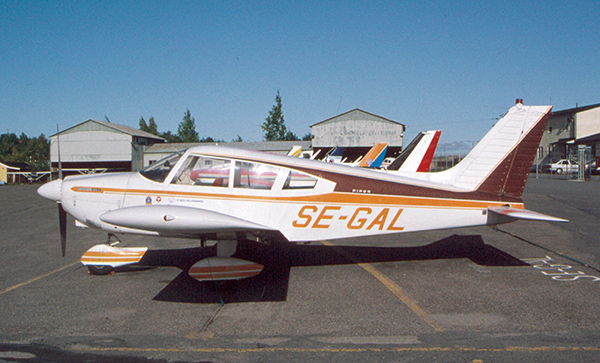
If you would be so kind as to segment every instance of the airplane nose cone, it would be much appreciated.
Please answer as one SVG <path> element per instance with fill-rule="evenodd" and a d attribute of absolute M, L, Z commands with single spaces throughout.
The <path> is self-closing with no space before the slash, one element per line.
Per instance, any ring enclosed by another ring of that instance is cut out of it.
<path fill-rule="evenodd" d="M 60 179 L 47 183 L 41 186 L 37 191 L 39 195 L 47 199 L 55 201 L 61 201 L 62 197 L 61 187 L 62 183 L 62 179 Z"/>

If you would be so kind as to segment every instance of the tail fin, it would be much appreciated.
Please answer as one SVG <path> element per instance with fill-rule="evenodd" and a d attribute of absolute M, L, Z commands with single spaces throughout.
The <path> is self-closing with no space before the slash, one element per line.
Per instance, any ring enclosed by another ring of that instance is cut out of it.
<path fill-rule="evenodd" d="M 339 163 L 342 161 L 343 154 L 344 152 L 344 148 L 342 147 L 335 147 L 327 156 L 326 154 L 325 160 L 326 162 Z"/>
<path fill-rule="evenodd" d="M 428 172 L 432 160 L 440 137 L 441 130 L 430 130 L 418 134 L 402 152 L 387 168 L 389 170 L 395 170 L 411 172 Z"/>
<path fill-rule="evenodd" d="M 297 157 L 301 157 L 302 153 L 302 147 L 297 145 L 294 145 L 290 150 L 287 155 L 290 156 Z"/>
<path fill-rule="evenodd" d="M 437 173 L 427 173 L 431 181 L 452 185 L 458 188 L 477 191 L 496 195 L 520 198 L 522 194 L 538 147 L 549 117 L 552 106 L 524 106 L 521 99 L 508 112 L 484 137 L 461 162 L 454 167 L 445 171 Z"/>
<path fill-rule="evenodd" d="M 384 160 L 388 145 L 388 143 L 378 143 L 374 145 L 360 161 L 357 165 L 361 167 L 365 167 L 378 168 Z"/>

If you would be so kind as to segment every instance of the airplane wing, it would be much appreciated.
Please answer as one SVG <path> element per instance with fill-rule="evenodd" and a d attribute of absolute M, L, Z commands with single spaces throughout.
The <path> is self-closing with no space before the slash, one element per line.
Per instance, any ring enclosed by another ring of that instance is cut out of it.
<path fill-rule="evenodd" d="M 568 222 L 568 220 L 551 216 L 533 211 L 525 209 L 512 208 L 507 206 L 502 206 L 500 207 L 488 207 L 488 211 L 498 214 L 498 215 L 510 217 L 515 219 L 532 220 L 539 221 L 562 222 Z"/>
<path fill-rule="evenodd" d="M 126 207 L 104 213 L 99 217 L 103 222 L 112 224 L 117 226 L 139 230 L 156 232 L 160 234 L 178 236 L 199 236 L 217 233 L 252 232 L 264 233 L 270 235 L 280 235 L 279 231 L 266 226 L 261 225 L 228 215 L 199 208 L 168 205 L 144 205 L 138 206 Z"/>

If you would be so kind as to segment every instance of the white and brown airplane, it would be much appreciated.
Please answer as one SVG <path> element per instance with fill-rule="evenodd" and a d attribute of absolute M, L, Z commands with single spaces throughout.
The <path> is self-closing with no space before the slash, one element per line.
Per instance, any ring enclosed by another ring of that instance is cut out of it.
<path fill-rule="evenodd" d="M 43 185 L 37 192 L 44 197 L 58 202 L 63 253 L 66 239 L 66 212 L 74 217 L 78 225 L 101 229 L 113 234 L 127 233 L 217 241 L 217 256 L 201 260 L 189 270 L 189 275 L 199 280 L 236 279 L 257 275 L 263 265 L 231 257 L 239 244 L 254 241 L 269 243 L 276 241 L 303 242 L 462 227 L 500 224 L 520 219 L 548 221 L 565 221 L 557 218 L 526 210 L 521 197 L 552 106 L 526 106 L 519 100 L 458 165 L 441 172 L 420 172 L 382 171 L 218 146 L 197 146 L 172 155 L 146 168 L 140 172 L 66 177 Z M 81 259 L 93 273 L 104 273 L 118 266 L 139 262 L 146 248 L 119 248 L 105 244 L 92 247 Z"/>

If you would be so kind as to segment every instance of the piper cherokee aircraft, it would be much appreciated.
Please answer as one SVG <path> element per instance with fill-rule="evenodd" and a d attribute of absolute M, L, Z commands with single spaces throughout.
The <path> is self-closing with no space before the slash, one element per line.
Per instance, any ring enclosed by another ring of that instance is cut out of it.
<path fill-rule="evenodd" d="M 218 146 L 197 146 L 172 155 L 138 172 L 97 175 L 71 176 L 45 184 L 37 190 L 41 196 L 58 202 L 63 256 L 66 242 L 66 213 L 73 215 L 78 225 L 101 229 L 112 234 L 127 233 L 217 241 L 217 256 L 198 261 L 187 274 L 198 280 L 239 279 L 260 274 L 263 265 L 231 257 L 239 244 L 256 241 L 268 244 L 276 241 L 303 242 L 504 223 L 519 219 L 549 221 L 565 220 L 526 210 L 521 198 L 534 157 L 552 106 L 524 106 L 519 99 L 516 103 L 462 161 L 452 168 L 441 172 L 408 173 L 404 175 L 292 157 Z M 93 247 L 84 254 L 81 261 L 93 273 L 103 274 L 115 267 L 139 262 L 146 248 L 121 248 L 102 243 Z"/>

